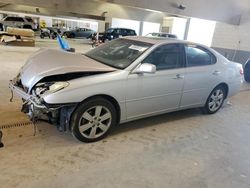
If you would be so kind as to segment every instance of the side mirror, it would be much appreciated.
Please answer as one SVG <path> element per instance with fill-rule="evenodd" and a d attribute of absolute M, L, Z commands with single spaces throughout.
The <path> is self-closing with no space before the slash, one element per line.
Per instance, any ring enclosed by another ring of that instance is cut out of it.
<path fill-rule="evenodd" d="M 156 71 L 156 66 L 152 64 L 146 63 L 144 63 L 140 65 L 135 71 L 135 73 L 139 74 L 142 73 L 140 74 L 145 73 L 155 73 Z"/>

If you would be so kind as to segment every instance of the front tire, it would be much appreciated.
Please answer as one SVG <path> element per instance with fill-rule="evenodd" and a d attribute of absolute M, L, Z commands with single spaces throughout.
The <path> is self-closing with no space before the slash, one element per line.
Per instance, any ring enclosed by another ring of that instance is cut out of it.
<path fill-rule="evenodd" d="M 117 113 L 115 108 L 113 104 L 107 100 L 101 97 L 97 97 L 83 103 L 76 109 L 72 116 L 71 121 L 70 123 L 73 136 L 77 138 L 79 140 L 83 142 L 94 142 L 102 139 L 107 136 L 110 131 L 117 123 Z"/>
<path fill-rule="evenodd" d="M 202 109 L 205 114 L 213 114 L 217 112 L 222 106 L 224 102 L 226 95 L 226 91 L 224 87 L 222 86 L 217 86 L 210 94 L 203 109 Z"/>

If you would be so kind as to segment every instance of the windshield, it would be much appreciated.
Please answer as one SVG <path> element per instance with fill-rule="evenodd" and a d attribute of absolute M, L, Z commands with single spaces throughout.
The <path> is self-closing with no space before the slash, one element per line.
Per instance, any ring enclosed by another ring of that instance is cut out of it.
<path fill-rule="evenodd" d="M 132 40 L 126 39 L 117 39 L 110 42 L 108 42 L 86 53 L 85 55 L 90 58 L 100 62 L 107 65 L 120 69 L 124 69 L 127 67 L 150 47 L 152 46 L 152 44 L 139 41 Z"/>

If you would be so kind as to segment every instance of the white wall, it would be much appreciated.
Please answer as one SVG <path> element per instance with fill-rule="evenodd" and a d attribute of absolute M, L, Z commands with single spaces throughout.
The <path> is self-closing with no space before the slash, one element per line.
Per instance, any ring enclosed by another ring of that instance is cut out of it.
<path fill-rule="evenodd" d="M 229 49 L 236 49 L 238 46 L 240 39 L 239 26 L 233 25 L 217 22 L 215 28 L 212 44 L 212 47 L 224 48 Z"/>
<path fill-rule="evenodd" d="M 190 24 L 189 26 L 187 40 L 190 41 L 206 45 L 207 46 L 211 46 L 213 38 L 216 22 L 207 20 L 199 19 L 195 18 L 191 18 L 190 20 Z"/>
<path fill-rule="evenodd" d="M 214 47 L 230 49 L 236 49 L 246 51 L 250 51 L 250 14 L 246 14 L 242 16 L 241 20 L 240 25 L 232 25 L 218 22 L 216 25 L 212 45 Z"/>
<path fill-rule="evenodd" d="M 133 20 L 123 19 L 116 18 L 112 18 L 112 20 L 111 27 L 116 28 L 114 27 L 125 28 L 134 29 L 136 32 L 138 36 L 140 29 L 140 21 Z"/>
<path fill-rule="evenodd" d="M 174 17 L 173 19 L 173 23 L 171 33 L 177 35 L 178 39 L 182 39 L 183 40 L 185 36 L 185 32 L 186 28 L 187 20 L 186 18 L 180 18 Z"/>
<path fill-rule="evenodd" d="M 44 22 L 43 21 L 46 23 L 46 27 L 52 27 L 52 18 L 50 17 L 44 16 L 40 16 L 40 22 Z"/>
<path fill-rule="evenodd" d="M 143 22 L 142 27 L 142 36 L 144 36 L 150 33 L 157 32 L 161 31 L 160 30 L 160 25 L 159 23 L 147 22 Z"/>
<path fill-rule="evenodd" d="M 166 32 L 170 33 L 172 31 L 173 23 L 173 17 L 166 17 L 163 19 L 162 28 L 162 32 Z"/>
<path fill-rule="evenodd" d="M 223 23 L 217 23 L 216 25 L 212 46 L 214 48 L 219 52 L 230 60 L 238 62 L 244 64 L 250 56 L 250 31 L 249 33 L 250 27 L 250 14 L 246 14 L 242 16 L 241 20 L 240 25 L 236 26 Z"/>
<path fill-rule="evenodd" d="M 162 31 L 165 32 L 169 32 L 169 33 L 177 35 L 178 39 L 182 39 L 183 40 L 185 36 L 186 26 L 187 22 L 187 18 L 175 17 L 165 17 L 163 21 L 162 27 Z M 164 31 L 164 28 L 169 28 L 169 31 Z"/>

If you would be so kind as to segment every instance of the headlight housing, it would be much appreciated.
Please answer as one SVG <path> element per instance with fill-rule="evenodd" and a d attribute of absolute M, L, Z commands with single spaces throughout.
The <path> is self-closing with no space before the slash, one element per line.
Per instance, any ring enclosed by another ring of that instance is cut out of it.
<path fill-rule="evenodd" d="M 57 82 L 55 83 L 50 86 L 49 85 L 49 90 L 47 90 L 51 93 L 53 93 L 65 88 L 70 84 L 67 82 Z"/>
<path fill-rule="evenodd" d="M 59 91 L 67 87 L 70 84 L 67 82 L 48 82 L 46 83 L 41 83 L 37 84 L 34 90 L 35 94 L 38 96 L 42 96 L 48 94 L 54 93 Z"/>

